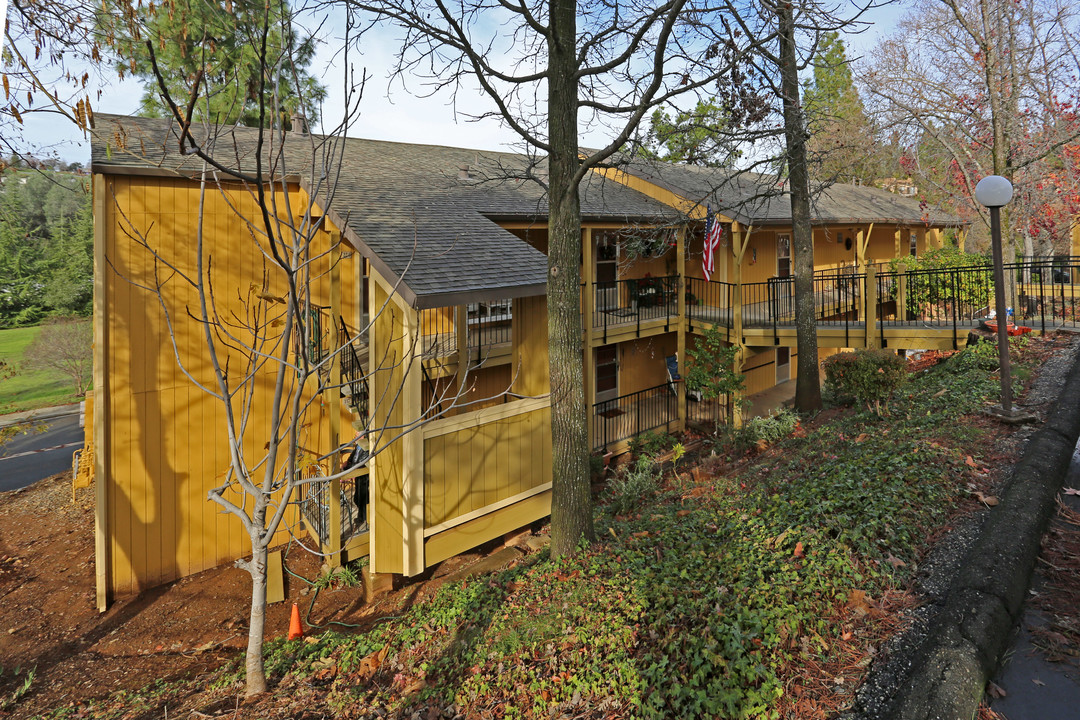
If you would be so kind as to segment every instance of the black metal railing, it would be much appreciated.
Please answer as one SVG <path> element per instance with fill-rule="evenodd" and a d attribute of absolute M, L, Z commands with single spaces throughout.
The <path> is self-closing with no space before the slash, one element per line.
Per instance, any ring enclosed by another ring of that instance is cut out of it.
<path fill-rule="evenodd" d="M 1034 261 L 1029 260 L 1007 265 L 1007 272 L 1012 272 L 1017 279 L 1014 313 L 1017 321 L 1044 331 L 1060 327 L 1080 328 L 1080 298 L 1080 258 L 1053 257 Z"/>
<path fill-rule="evenodd" d="M 458 339 L 455 326 L 454 309 L 450 307 L 443 307 L 420 310 L 419 315 L 420 331 L 418 341 L 419 345 L 417 349 L 419 355 L 426 359 L 445 358 L 456 353 L 458 349 L 457 345 Z"/>
<path fill-rule="evenodd" d="M 666 425 L 678 420 L 678 398 L 676 393 L 682 391 L 683 383 L 665 383 L 657 386 L 593 404 L 591 417 L 594 449 L 606 448 L 643 433 Z"/>
<path fill-rule="evenodd" d="M 606 333 L 608 329 L 636 325 L 639 329 L 642 322 L 659 319 L 670 320 L 678 316 L 678 295 L 680 284 L 680 276 L 669 276 L 637 278 L 593 283 L 594 296 L 593 327 Z"/>
<path fill-rule="evenodd" d="M 363 419 L 367 419 L 369 411 L 369 387 L 367 378 L 355 343 L 356 334 L 349 331 L 343 318 L 339 317 L 339 338 L 342 391 L 347 399 L 347 404 Z"/>
<path fill-rule="evenodd" d="M 864 302 L 866 275 L 854 273 L 844 269 L 830 273 L 814 273 L 813 286 L 815 317 L 818 325 L 850 327 L 852 323 L 858 322 L 864 318 L 862 303 Z"/>
<path fill-rule="evenodd" d="M 771 278 L 764 282 L 746 283 L 742 284 L 742 318 L 744 327 L 775 327 L 791 326 L 795 325 L 794 276 Z"/>
<path fill-rule="evenodd" d="M 732 310 L 735 294 L 735 285 L 730 283 L 715 281 L 708 281 L 698 278 L 688 278 L 686 282 L 686 313 L 691 322 L 711 323 L 729 329 L 733 327 L 733 317 Z"/>
<path fill-rule="evenodd" d="M 512 300 L 507 300 L 472 304 L 467 306 L 467 344 L 470 349 L 487 348 L 510 343 L 512 339 Z"/>
<path fill-rule="evenodd" d="M 910 270 L 903 273 L 889 272 L 878 275 L 878 319 L 882 326 L 899 326 L 915 321 L 926 327 L 951 327 L 955 330 L 963 326 L 970 326 L 974 319 L 984 315 L 991 302 L 994 292 L 992 269 L 988 266 L 968 266 L 970 267 L 918 270 Z"/>
<path fill-rule="evenodd" d="M 330 538 L 330 480 L 314 479 L 299 485 L 299 506 L 306 524 L 317 537 L 322 545 L 328 545 Z M 368 530 L 367 518 L 360 516 L 360 508 L 356 501 L 357 482 L 361 484 L 361 491 L 366 480 L 360 478 L 342 480 L 340 486 L 340 499 L 342 532 L 341 537 L 342 542 Z"/>

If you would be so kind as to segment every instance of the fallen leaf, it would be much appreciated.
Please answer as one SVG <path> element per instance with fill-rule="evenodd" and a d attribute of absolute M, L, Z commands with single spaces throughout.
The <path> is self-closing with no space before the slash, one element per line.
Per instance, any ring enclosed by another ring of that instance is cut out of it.
<path fill-rule="evenodd" d="M 1032 681 L 1035 685 L 1040 686 L 1045 686 L 1045 682 L 1042 681 L 1036 678 L 1032 678 Z"/>
<path fill-rule="evenodd" d="M 860 443 L 864 441 L 870 437 L 867 433 L 861 433 L 856 437 L 855 441 L 856 443 Z"/>
<path fill-rule="evenodd" d="M 793 552 L 793 557 L 800 558 L 804 557 L 804 547 L 802 542 L 797 542 Z"/>
<path fill-rule="evenodd" d="M 866 600 L 865 592 L 860 590 L 853 590 L 850 594 L 848 601 L 848 606 L 852 608 L 855 613 L 861 616 L 865 616 L 870 612 L 870 608 Z"/>
<path fill-rule="evenodd" d="M 993 698 L 999 699 L 1007 696 L 1006 691 L 994 682 L 988 682 L 986 693 Z"/>
<path fill-rule="evenodd" d="M 1073 488 L 1064 488 L 1064 494 L 1069 495 L 1080 496 L 1080 490 Z"/>
<path fill-rule="evenodd" d="M 886 561 L 895 568 L 905 567 L 906 563 L 902 560 L 896 557 L 889 553 L 886 559 Z"/>
<path fill-rule="evenodd" d="M 973 456 L 967 455 L 964 463 L 973 468 L 977 468 L 977 466 L 972 457 Z"/>
<path fill-rule="evenodd" d="M 679 517 L 684 517 L 692 513 L 692 511 L 691 510 L 683 509 L 685 510 L 681 510 L 677 511 L 676 516 Z"/>
<path fill-rule="evenodd" d="M 981 492 L 976 492 L 976 495 L 979 501 L 983 503 L 989 507 L 993 507 L 999 505 L 999 500 L 996 496 L 990 495 L 986 495 Z"/>
<path fill-rule="evenodd" d="M 637 538 L 642 538 L 649 537 L 651 533 L 647 531 L 643 531 L 632 533 L 632 537 Z"/>

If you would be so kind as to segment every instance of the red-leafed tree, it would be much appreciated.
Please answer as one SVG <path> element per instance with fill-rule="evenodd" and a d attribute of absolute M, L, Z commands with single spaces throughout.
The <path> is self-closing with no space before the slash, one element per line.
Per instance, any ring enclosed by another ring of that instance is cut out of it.
<path fill-rule="evenodd" d="M 883 133 L 898 139 L 907 150 L 903 163 L 929 200 L 941 202 L 963 216 L 988 220 L 987 212 L 973 200 L 974 185 L 985 175 L 996 174 L 1009 178 L 1017 189 L 1014 199 L 1004 210 L 1004 229 L 1025 255 L 1059 251 L 1077 207 L 1074 200 L 1078 166 L 1070 155 L 1080 136 L 1077 108 L 1076 74 L 1080 65 L 1076 42 L 1080 37 L 1080 15 L 1075 8 L 1041 0 L 918 0 L 892 37 L 884 40 L 858 72 L 868 103 Z M 973 238 L 972 249 L 978 249 L 987 236 L 985 221 Z"/>

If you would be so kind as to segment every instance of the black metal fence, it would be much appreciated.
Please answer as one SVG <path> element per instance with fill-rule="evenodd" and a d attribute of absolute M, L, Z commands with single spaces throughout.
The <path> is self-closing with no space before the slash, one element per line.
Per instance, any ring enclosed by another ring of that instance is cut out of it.
<path fill-rule="evenodd" d="M 1016 305 L 1014 312 L 1017 321 L 1042 331 L 1063 327 L 1075 328 L 1080 327 L 1080 298 L 1080 257 L 1053 257 L 1010 264 L 1005 267 L 1016 279 Z"/>
<path fill-rule="evenodd" d="M 994 295 L 992 269 L 988 266 L 970 266 L 970 267 L 916 270 L 911 270 L 904 273 L 889 272 L 878 275 L 878 318 L 883 326 L 897 326 L 916 321 L 927 327 L 958 327 L 971 324 L 974 319 L 985 315 Z"/>
<path fill-rule="evenodd" d="M 677 275 L 639 278 L 594 283 L 593 327 L 602 330 L 633 324 L 640 326 L 640 322 L 658 319 L 672 319 L 678 316 L 678 295 L 680 279 Z"/>
<path fill-rule="evenodd" d="M 735 285 L 731 283 L 715 281 L 706 281 L 701 278 L 688 278 L 686 293 L 686 312 L 691 321 L 709 323 L 729 329 L 733 327 L 732 309 L 735 295 Z"/>
<path fill-rule="evenodd" d="M 339 317 L 339 340 L 340 352 L 342 392 L 347 399 L 347 404 L 364 420 L 368 419 L 369 407 L 369 384 L 357 348 L 353 341 L 356 335 L 347 328 L 344 319 Z"/>
<path fill-rule="evenodd" d="M 594 450 L 604 449 L 652 430 L 667 427 L 678 420 L 678 393 L 687 393 L 687 418 L 689 422 L 713 425 L 717 423 L 729 422 L 731 404 L 728 397 L 711 400 L 702 400 L 699 395 L 687 390 L 684 382 L 669 383 L 593 404 L 592 422 Z"/>
<path fill-rule="evenodd" d="M 322 545 L 329 544 L 330 491 L 331 481 L 323 479 L 308 480 L 298 487 L 299 493 L 298 503 L 306 524 L 319 539 Z M 359 478 L 342 480 L 340 486 L 340 498 L 342 533 L 341 538 L 343 542 L 368 530 L 367 517 L 360 517 L 360 509 L 356 501 L 356 484 L 360 483 L 363 492 L 365 480 Z"/>
<path fill-rule="evenodd" d="M 651 430 L 662 427 L 678 420 L 678 398 L 676 393 L 682 391 L 682 383 L 665 383 L 657 386 L 593 404 L 592 410 L 593 442 L 594 449 L 606 448 Z"/>

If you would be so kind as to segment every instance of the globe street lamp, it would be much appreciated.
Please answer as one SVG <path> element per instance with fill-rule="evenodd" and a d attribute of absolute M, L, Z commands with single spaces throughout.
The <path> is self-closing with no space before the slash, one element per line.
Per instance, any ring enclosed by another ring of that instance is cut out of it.
<path fill-rule="evenodd" d="M 1012 400 L 1011 369 L 1007 323 L 1005 282 L 1000 222 L 1000 208 L 1011 200 L 1013 193 L 1013 187 L 1009 180 L 1001 176 L 991 175 L 979 181 L 975 189 L 976 200 L 990 210 L 991 232 L 994 272 L 996 313 L 997 319 L 1001 391 L 1001 413 L 1007 419 L 1013 416 Z"/>

